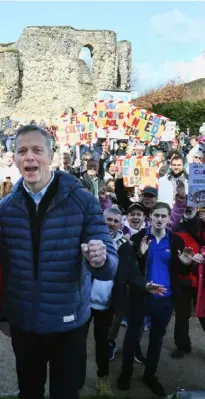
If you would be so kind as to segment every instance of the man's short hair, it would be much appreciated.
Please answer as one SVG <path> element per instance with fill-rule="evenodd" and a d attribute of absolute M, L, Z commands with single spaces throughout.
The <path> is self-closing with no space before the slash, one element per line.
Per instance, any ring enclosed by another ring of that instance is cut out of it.
<path fill-rule="evenodd" d="M 171 209 L 168 203 L 162 202 L 156 202 L 156 204 L 152 207 L 151 212 L 152 213 L 156 210 L 164 208 L 167 209 L 169 216 L 171 215 Z"/>
<path fill-rule="evenodd" d="M 180 152 L 177 150 L 170 150 L 167 157 L 169 161 L 173 156 L 173 155 L 176 156 L 181 156 Z"/>
<path fill-rule="evenodd" d="M 99 161 L 93 158 L 92 158 L 87 161 L 87 165 L 90 163 L 94 162 L 95 163 L 99 164 Z"/>
<path fill-rule="evenodd" d="M 183 157 L 179 155 L 180 156 L 177 155 L 175 156 L 171 159 L 171 164 L 174 162 L 172 161 L 181 160 L 184 165 L 184 158 Z"/>
<path fill-rule="evenodd" d="M 198 137 L 196 135 L 192 135 L 191 137 L 190 135 L 190 141 L 193 140 L 198 140 Z"/>
<path fill-rule="evenodd" d="M 122 214 L 121 210 L 117 207 L 112 207 L 105 209 L 104 214 L 104 216 L 108 214 L 108 213 L 112 213 L 113 214 L 122 216 Z"/>
<path fill-rule="evenodd" d="M 39 133 L 45 138 L 47 146 L 49 149 L 49 151 L 52 151 L 52 141 L 50 133 L 46 130 L 44 129 L 40 126 L 34 124 L 31 124 L 20 127 L 19 130 L 18 128 L 15 138 L 15 144 L 16 146 L 16 142 L 19 136 L 27 134 L 31 132 L 37 132 Z"/>

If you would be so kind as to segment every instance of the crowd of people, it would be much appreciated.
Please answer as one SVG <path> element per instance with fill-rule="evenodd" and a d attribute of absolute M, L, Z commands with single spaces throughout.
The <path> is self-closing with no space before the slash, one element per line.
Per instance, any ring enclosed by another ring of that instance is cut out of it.
<path fill-rule="evenodd" d="M 123 347 L 121 369 L 116 383 L 119 390 L 129 390 L 133 374 L 134 361 L 145 365 L 142 381 L 155 394 L 165 397 L 165 389 L 156 376 L 162 346 L 167 327 L 173 314 L 175 318 L 172 358 L 177 359 L 186 356 L 192 349 L 189 333 L 189 321 L 193 307 L 205 332 L 205 287 L 204 283 L 205 247 L 205 208 L 195 208 L 187 205 L 189 164 L 205 162 L 205 137 L 189 136 L 182 133 L 172 142 L 161 142 L 157 145 L 140 143 L 131 150 L 132 155 L 156 155 L 160 163 L 158 189 L 147 185 L 141 190 L 123 185 L 122 171 L 116 164 L 116 157 L 126 155 L 130 144 L 127 140 L 122 140 L 109 147 L 105 140 L 100 140 L 94 145 L 81 147 L 78 157 L 75 148 L 59 149 L 53 129 L 48 131 L 43 123 L 39 126 L 34 122 L 26 126 L 13 123 L 7 118 L 1 125 L 0 183 L 1 187 L 0 218 L 0 235 L 2 275 L 2 319 L 6 318 L 10 327 L 11 340 L 15 356 L 20 399 L 43 399 L 47 374 L 47 363 L 50 363 L 50 398 L 55 399 L 77 399 L 85 381 L 86 369 L 86 342 L 89 328 L 94 328 L 96 371 L 96 388 L 101 396 L 113 396 L 109 378 L 109 363 L 115 359 L 118 335 L 121 324 L 126 325 Z M 141 341 L 145 327 L 150 329 L 147 355 L 141 351 Z"/>

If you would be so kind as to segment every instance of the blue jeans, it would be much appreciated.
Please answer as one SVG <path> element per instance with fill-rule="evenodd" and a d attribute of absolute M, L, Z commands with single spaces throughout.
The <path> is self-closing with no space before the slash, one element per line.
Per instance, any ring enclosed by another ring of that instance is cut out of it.
<path fill-rule="evenodd" d="M 142 336 L 142 328 L 146 314 L 149 315 L 151 323 L 149 337 L 149 344 L 147 354 L 145 373 L 150 375 L 154 375 L 157 369 L 160 356 L 163 338 L 166 332 L 166 329 L 170 321 L 173 309 L 173 302 L 172 297 L 155 298 L 150 295 L 145 296 L 141 294 L 134 296 L 130 295 L 129 311 L 128 316 L 128 327 L 125 335 L 123 347 L 123 352 L 122 369 L 131 374 L 133 368 L 134 356 L 136 345 L 136 340 Z"/>

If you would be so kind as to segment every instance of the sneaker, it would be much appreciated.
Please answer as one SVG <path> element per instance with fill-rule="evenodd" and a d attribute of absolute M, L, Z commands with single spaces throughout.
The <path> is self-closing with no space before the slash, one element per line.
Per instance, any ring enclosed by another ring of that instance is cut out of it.
<path fill-rule="evenodd" d="M 171 357 L 177 359 L 183 358 L 185 355 L 191 352 L 191 348 L 189 348 L 185 350 L 177 348 L 173 350 L 171 354 Z"/>
<path fill-rule="evenodd" d="M 150 376 L 144 373 L 142 379 L 144 383 L 153 393 L 162 397 L 166 397 L 166 395 L 165 391 L 163 387 L 159 382 L 156 376 L 154 375 L 152 375 Z"/>
<path fill-rule="evenodd" d="M 125 391 L 129 390 L 131 382 L 132 374 L 130 373 L 128 373 L 123 370 L 122 370 L 119 377 L 118 376 L 117 382 L 117 386 L 119 390 Z"/>
<path fill-rule="evenodd" d="M 108 344 L 109 360 L 113 360 L 115 358 L 115 354 L 117 351 L 117 346 L 115 342 L 116 341 L 109 341 Z"/>
<path fill-rule="evenodd" d="M 146 360 L 142 352 L 140 346 L 139 349 L 138 347 L 136 351 L 135 349 L 135 353 L 134 358 L 135 362 L 141 364 L 145 364 L 146 362 Z"/>
<path fill-rule="evenodd" d="M 97 391 L 98 389 L 99 395 L 100 396 L 108 397 L 112 397 L 114 396 L 110 386 L 109 379 L 109 377 L 108 376 L 105 376 L 101 377 L 97 377 L 96 386 Z"/>
<path fill-rule="evenodd" d="M 121 324 L 121 326 L 126 327 L 128 326 L 127 320 L 126 319 L 122 319 Z"/>

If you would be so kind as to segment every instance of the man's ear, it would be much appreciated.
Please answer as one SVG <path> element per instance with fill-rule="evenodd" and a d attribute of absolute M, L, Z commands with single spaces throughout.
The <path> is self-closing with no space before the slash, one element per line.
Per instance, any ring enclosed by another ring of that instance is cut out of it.
<path fill-rule="evenodd" d="M 53 161 L 54 157 L 54 152 L 52 151 L 51 150 L 50 159 L 49 165 L 51 165 Z"/>

